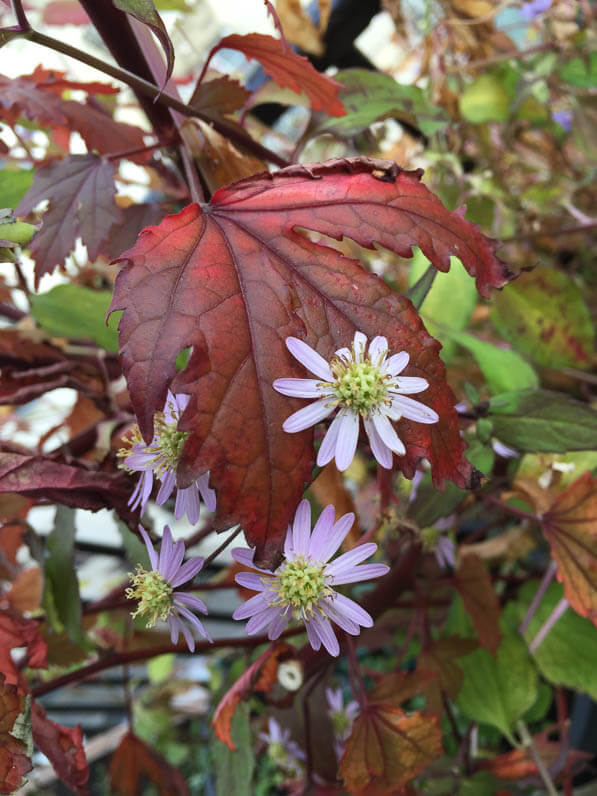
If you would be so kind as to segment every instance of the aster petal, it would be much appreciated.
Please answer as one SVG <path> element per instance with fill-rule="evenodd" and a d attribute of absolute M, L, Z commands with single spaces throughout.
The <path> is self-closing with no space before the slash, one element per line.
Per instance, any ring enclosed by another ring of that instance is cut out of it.
<path fill-rule="evenodd" d="M 150 561 L 151 566 L 153 570 L 156 570 L 158 566 L 158 555 L 155 549 L 152 544 L 150 539 L 147 533 L 143 527 L 139 524 L 138 529 L 141 535 L 146 546 Z"/>
<path fill-rule="evenodd" d="M 386 361 L 385 366 L 386 372 L 392 376 L 397 376 L 408 364 L 410 356 L 407 352 L 403 351 L 392 356 Z"/>
<path fill-rule="evenodd" d="M 168 618 L 167 621 L 170 631 L 171 642 L 175 644 L 177 643 L 179 634 L 183 629 L 183 624 L 181 620 L 175 614 L 171 614 Z"/>
<path fill-rule="evenodd" d="M 328 429 L 320 446 L 317 457 L 317 465 L 322 467 L 329 463 L 334 457 L 338 436 L 342 423 L 342 413 L 339 413 L 333 420 Z"/>
<path fill-rule="evenodd" d="M 354 457 L 358 441 L 360 416 L 350 411 L 346 411 L 342 417 L 342 422 L 338 434 L 338 438 L 336 443 L 335 458 L 337 468 L 342 472 L 347 469 Z"/>
<path fill-rule="evenodd" d="M 327 651 L 328 651 L 330 655 L 337 657 L 340 650 L 338 641 L 335 635 L 329 620 L 325 617 L 321 618 L 317 614 L 313 614 L 309 622 L 313 627 Z"/>
<path fill-rule="evenodd" d="M 143 472 L 131 497 L 128 503 L 134 511 L 140 504 L 141 507 L 140 512 L 141 516 L 144 512 L 152 490 L 153 484 L 153 474 L 151 470 L 148 470 Z"/>
<path fill-rule="evenodd" d="M 212 641 L 211 637 L 198 617 L 190 611 L 185 606 L 179 605 L 176 608 L 177 612 L 181 615 L 194 627 L 198 630 L 201 635 L 210 641 Z"/>
<path fill-rule="evenodd" d="M 311 508 L 308 500 L 304 499 L 298 505 L 293 522 L 293 527 L 292 548 L 294 553 L 298 555 L 307 555 L 309 548 L 309 541 L 311 530 Z"/>
<path fill-rule="evenodd" d="M 156 454 L 153 450 L 143 447 L 141 451 L 135 451 L 124 459 L 124 463 L 129 469 L 137 471 L 144 471 L 148 469 L 151 469 L 155 459 Z"/>
<path fill-rule="evenodd" d="M 178 540 L 171 549 L 169 558 L 165 560 L 163 567 L 160 561 L 160 572 L 168 583 L 177 575 L 183 560 L 185 552 L 185 546 L 183 540 Z"/>
<path fill-rule="evenodd" d="M 172 642 L 175 643 L 178 639 L 178 634 L 182 632 L 188 647 L 191 652 L 194 652 L 195 648 L 195 639 L 186 624 L 178 617 L 173 615 L 168 618 L 168 623 L 171 629 L 171 639 L 173 636 L 172 626 L 176 623 L 176 641 Z"/>
<path fill-rule="evenodd" d="M 335 351 L 335 355 L 339 358 L 346 361 L 352 361 L 352 353 L 350 349 L 345 347 L 343 347 Z"/>
<path fill-rule="evenodd" d="M 173 540 L 169 526 L 165 524 L 160 547 L 158 570 L 164 577 L 171 559 L 173 551 Z"/>
<path fill-rule="evenodd" d="M 209 486 L 209 481 L 210 473 L 208 472 L 202 475 L 197 479 L 196 484 L 199 490 L 202 499 L 205 505 L 210 511 L 214 511 L 216 507 L 216 493 L 214 489 Z"/>
<path fill-rule="evenodd" d="M 174 490 L 176 483 L 176 478 L 175 474 L 172 470 L 168 469 L 161 480 L 161 484 L 156 500 L 157 505 L 163 505 L 168 499 Z"/>
<path fill-rule="evenodd" d="M 255 573 L 241 572 L 235 575 L 235 579 L 236 583 L 246 588 L 254 590 L 259 592 L 263 591 L 266 587 L 263 583 L 260 576 Z"/>
<path fill-rule="evenodd" d="M 392 398 L 392 407 L 396 408 L 406 418 L 422 423 L 430 424 L 438 421 L 439 417 L 435 411 L 420 402 L 401 396 L 396 396 Z"/>
<path fill-rule="evenodd" d="M 322 553 L 325 549 L 325 543 L 333 528 L 335 516 L 335 507 L 331 504 L 323 509 L 313 529 L 309 545 L 308 552 L 309 557 L 313 560 L 322 562 L 328 559 L 322 557 Z"/>
<path fill-rule="evenodd" d="M 272 641 L 277 640 L 287 626 L 289 621 L 289 617 L 284 612 L 273 619 L 268 631 L 268 639 Z"/>
<path fill-rule="evenodd" d="M 280 614 L 282 609 L 278 606 L 273 606 L 253 616 L 247 623 L 245 630 L 248 635 L 253 635 L 262 631 Z"/>
<path fill-rule="evenodd" d="M 429 383 L 425 378 L 417 377 L 395 377 L 395 386 L 390 387 L 390 394 L 397 392 L 403 394 L 414 394 L 422 392 L 429 388 Z"/>
<path fill-rule="evenodd" d="M 250 598 L 233 612 L 233 619 L 238 620 L 245 619 L 254 615 L 259 614 L 270 608 L 267 595 L 263 593 L 258 593 Z"/>
<path fill-rule="evenodd" d="M 377 431 L 371 419 L 365 418 L 364 423 L 365 430 L 367 434 L 373 455 L 381 467 L 387 469 L 391 469 L 393 463 L 392 452 L 383 441 Z"/>
<path fill-rule="evenodd" d="M 201 599 L 195 595 L 185 592 L 179 592 L 174 595 L 174 604 L 178 604 L 181 603 L 187 607 L 195 611 L 198 611 L 203 614 L 207 615 L 208 611 L 207 607 Z"/>
<path fill-rule="evenodd" d="M 382 564 L 362 564 L 337 574 L 333 577 L 333 585 L 339 585 L 349 583 L 361 582 L 386 575 L 389 571 L 389 566 Z"/>
<path fill-rule="evenodd" d="M 360 631 L 359 626 L 336 605 L 334 598 L 325 598 L 319 601 L 319 605 L 324 611 L 327 617 L 330 619 L 342 629 L 353 635 L 358 635 Z"/>
<path fill-rule="evenodd" d="M 192 557 L 185 562 L 174 576 L 170 582 L 171 586 L 175 588 L 191 580 L 202 568 L 204 561 L 204 557 Z"/>
<path fill-rule="evenodd" d="M 379 365 L 388 351 L 388 343 L 386 338 L 382 336 L 376 336 L 371 342 L 369 346 L 369 357 L 375 365 Z"/>
<path fill-rule="evenodd" d="M 339 575 L 343 574 L 347 571 L 353 570 L 355 566 L 371 556 L 377 551 L 377 544 L 371 542 L 356 546 L 348 552 L 343 554 L 327 565 L 325 569 L 325 574 L 331 576 Z M 336 580 L 334 576 L 334 584 Z"/>
<path fill-rule="evenodd" d="M 199 494 L 196 482 L 186 488 L 177 490 L 174 515 L 177 520 L 182 518 L 186 514 L 190 523 L 193 524 L 197 523 L 200 513 L 200 505 Z"/>
<path fill-rule="evenodd" d="M 364 353 L 366 349 L 367 343 L 367 337 L 363 332 L 357 331 L 354 336 L 353 342 L 354 356 L 354 360 L 357 362 L 362 362 L 364 359 Z"/>
<path fill-rule="evenodd" d="M 307 632 L 308 639 L 311 646 L 316 651 L 320 649 L 321 645 L 321 639 L 314 625 L 308 620 L 305 624 L 305 628 Z"/>
<path fill-rule="evenodd" d="M 399 438 L 393 426 L 385 414 L 381 413 L 375 413 L 372 418 L 375 428 L 384 444 L 391 450 L 400 455 L 404 455 L 406 452 L 405 446 Z"/>
<path fill-rule="evenodd" d="M 335 407 L 330 405 L 329 398 L 326 397 L 306 406 L 289 416 L 283 424 L 283 430 L 289 433 L 296 433 L 315 425 L 333 412 Z"/>
<path fill-rule="evenodd" d="M 332 373 L 326 360 L 305 342 L 295 337 L 287 337 L 285 341 L 287 347 L 290 352 L 301 364 L 311 372 L 325 381 L 332 382 L 334 378 Z"/>
<path fill-rule="evenodd" d="M 336 610 L 357 626 L 356 634 L 360 633 L 358 626 L 367 627 L 373 627 L 373 620 L 369 613 L 362 608 L 358 603 L 340 593 L 336 593 L 332 601 Z"/>
<path fill-rule="evenodd" d="M 353 513 L 348 513 L 339 518 L 328 533 L 319 532 L 315 538 L 315 529 L 314 531 L 311 545 L 312 557 L 323 563 L 327 562 L 330 557 L 337 551 L 349 532 L 353 524 L 355 517 Z M 318 556 L 313 551 L 314 545 L 317 547 Z"/>
<path fill-rule="evenodd" d="M 318 398 L 325 394 L 332 394 L 332 390 L 324 388 L 320 380 L 312 379 L 286 378 L 282 378 L 273 381 L 273 388 L 278 392 L 286 396 L 304 398 Z"/>
<path fill-rule="evenodd" d="M 344 706 L 342 692 L 340 688 L 334 689 L 330 688 L 326 688 L 325 692 L 329 707 L 335 713 L 341 712 L 344 710 Z"/>
<path fill-rule="evenodd" d="M 233 548 L 230 552 L 234 560 L 246 566 L 251 567 L 260 572 L 272 576 L 272 572 L 258 567 L 253 562 L 255 552 L 255 548 Z"/>

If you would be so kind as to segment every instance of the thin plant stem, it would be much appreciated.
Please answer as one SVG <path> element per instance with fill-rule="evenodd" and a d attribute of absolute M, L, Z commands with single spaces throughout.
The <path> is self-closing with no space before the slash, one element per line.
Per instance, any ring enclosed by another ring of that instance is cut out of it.
<path fill-rule="evenodd" d="M 348 653 L 350 669 L 358 685 L 358 694 L 356 694 L 362 712 L 365 712 L 368 702 L 364 685 L 357 658 L 353 639 L 351 635 L 345 632 L 346 644 Z"/>
<path fill-rule="evenodd" d="M 528 749 L 534 761 L 547 793 L 550 796 L 558 796 L 557 792 L 548 770 L 534 742 L 524 721 L 519 720 L 517 724 L 518 730 L 523 746 Z"/>
<path fill-rule="evenodd" d="M 555 562 L 551 561 L 550 565 L 547 570 L 536 593 L 533 598 L 522 623 L 519 628 L 519 633 L 524 634 L 528 627 L 548 587 L 556 574 L 557 566 Z"/>
<path fill-rule="evenodd" d="M 242 527 L 240 526 L 234 530 L 221 545 L 206 558 L 202 567 L 206 567 L 210 563 L 222 552 L 226 549 L 229 545 L 242 531 Z"/>
<path fill-rule="evenodd" d="M 546 637 L 557 622 L 565 612 L 569 606 L 568 600 L 566 598 L 562 598 L 556 606 L 533 640 L 529 647 L 530 652 L 534 653 Z"/>
<path fill-rule="evenodd" d="M 539 522 L 539 519 L 537 515 L 517 508 L 489 494 L 485 494 L 481 493 L 480 495 L 481 499 L 494 505 L 500 508 L 505 512 L 522 520 L 528 520 L 534 522 Z"/>

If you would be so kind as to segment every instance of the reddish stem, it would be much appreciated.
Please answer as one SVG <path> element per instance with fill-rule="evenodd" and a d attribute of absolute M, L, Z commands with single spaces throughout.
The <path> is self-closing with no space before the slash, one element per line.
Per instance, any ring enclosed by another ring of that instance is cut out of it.
<path fill-rule="evenodd" d="M 536 523 L 540 521 L 537 515 L 517 508 L 491 495 L 481 493 L 480 496 L 483 501 L 491 503 L 499 508 L 504 512 L 523 520 L 528 520 Z"/>

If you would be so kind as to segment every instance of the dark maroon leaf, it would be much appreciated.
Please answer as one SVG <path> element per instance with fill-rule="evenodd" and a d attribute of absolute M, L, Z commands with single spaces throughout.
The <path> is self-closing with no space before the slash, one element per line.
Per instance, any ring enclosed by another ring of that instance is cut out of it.
<path fill-rule="evenodd" d="M 157 788 L 159 793 L 171 796 L 188 796 L 189 789 L 181 773 L 154 749 L 130 731 L 124 737 L 112 758 L 109 769 L 111 792 L 123 796 L 130 796 L 144 792 L 143 782 L 147 777 Z"/>
<path fill-rule="evenodd" d="M 78 794 L 82 796 L 88 793 L 87 784 L 89 776 L 89 769 L 83 745 L 83 733 L 80 725 L 74 728 L 65 727 L 48 719 L 44 709 L 34 701 L 32 713 L 33 741 L 36 745 L 50 761 L 60 780 Z"/>
<path fill-rule="evenodd" d="M 113 0 L 115 7 L 132 16 L 149 27 L 161 43 L 167 58 L 167 69 L 164 81 L 164 85 L 168 82 L 173 70 L 175 54 L 173 45 L 162 20 L 152 0 Z"/>
<path fill-rule="evenodd" d="M 12 658 L 11 649 L 26 647 L 26 665 L 32 668 L 45 668 L 47 664 L 47 645 L 39 632 L 39 622 L 32 620 L 26 619 L 20 614 L 12 609 L 0 610 L 0 671 L 5 677 L 7 684 L 19 684 L 21 675 Z"/>
<path fill-rule="evenodd" d="M 107 159 L 93 155 L 73 155 L 37 170 L 33 185 L 21 202 L 16 212 L 21 215 L 29 214 L 36 205 L 49 198 L 49 206 L 43 217 L 42 229 L 34 236 L 31 247 L 32 255 L 36 262 L 35 278 L 37 287 L 42 276 L 63 264 L 66 257 L 74 247 L 77 237 L 81 236 L 88 249 L 89 257 L 94 260 L 100 251 L 102 243 L 108 238 L 111 228 L 121 220 L 121 209 L 114 203 L 115 187 L 114 183 L 115 165 Z"/>

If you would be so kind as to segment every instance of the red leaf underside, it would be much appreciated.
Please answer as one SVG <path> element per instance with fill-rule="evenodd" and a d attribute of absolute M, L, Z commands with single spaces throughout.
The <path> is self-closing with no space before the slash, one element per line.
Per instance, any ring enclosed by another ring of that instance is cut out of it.
<path fill-rule="evenodd" d="M 60 779 L 79 795 L 88 793 L 86 785 L 89 777 L 89 769 L 83 745 L 83 733 L 80 725 L 74 728 L 65 727 L 48 719 L 44 710 L 40 705 L 34 702 L 32 716 L 33 739 L 36 745 L 50 761 Z"/>
<path fill-rule="evenodd" d="M 355 331 L 387 337 L 391 352 L 406 350 L 412 359 L 404 375 L 425 377 L 430 385 L 421 398 L 439 414 L 441 422 L 429 426 L 402 419 L 397 426 L 408 453 L 395 461 L 406 476 L 411 478 L 421 457 L 429 459 L 437 486 L 449 478 L 463 488 L 472 485 L 472 468 L 463 455 L 464 448 L 437 341 L 430 337 L 409 300 L 391 290 L 386 283 L 331 247 L 312 242 L 294 229 L 300 226 L 339 240 L 346 234 L 371 250 L 377 242 L 403 256 L 410 256 L 415 244 L 442 270 L 448 270 L 450 254 L 457 254 L 482 287 L 504 284 L 508 271 L 496 260 L 489 242 L 462 216 L 449 212 L 419 181 L 419 174 L 404 172 L 387 161 L 352 159 L 285 169 L 273 175 L 258 175 L 217 191 L 208 206 L 193 205 L 142 232 L 136 245 L 118 260 L 125 263 L 117 279 L 111 310 L 125 309 L 120 325 L 120 348 L 131 396 L 145 439 L 151 438 L 153 412 L 162 408 L 167 387 L 192 396 L 181 427 L 191 432 L 177 475 L 183 487 L 208 469 L 218 494 L 217 524 L 220 529 L 241 522 L 261 561 L 273 561 L 288 522 L 312 474 L 313 431 L 285 434 L 282 421 L 306 402 L 278 395 L 271 386 L 276 377 L 308 375 L 286 350 L 286 336 L 299 336 L 328 359 L 338 347 L 350 345 Z M 186 370 L 176 375 L 176 354 L 190 345 L 194 350 Z"/>

